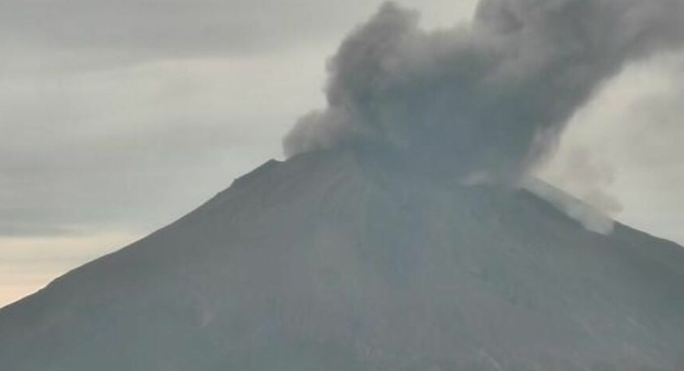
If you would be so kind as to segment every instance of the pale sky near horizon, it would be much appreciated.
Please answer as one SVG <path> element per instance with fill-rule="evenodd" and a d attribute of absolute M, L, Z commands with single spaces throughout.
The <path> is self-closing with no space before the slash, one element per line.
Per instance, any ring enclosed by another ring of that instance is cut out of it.
<path fill-rule="evenodd" d="M 144 1 L 68 0 L 53 3 L 37 0 L 7 0 L 0 3 L 0 223 L 0 307 L 34 291 L 70 269 L 127 244 L 180 217 L 227 186 L 235 178 L 273 157 L 282 158 L 281 138 L 300 116 L 324 104 L 325 60 L 355 25 L 366 20 L 383 1 L 354 0 L 343 2 L 312 0 L 213 1 L 209 0 Z M 650 233 L 684 243 L 684 126 L 684 55 L 664 55 L 630 67 L 607 86 L 573 120 L 558 153 L 541 173 L 544 178 L 580 197 L 597 188 L 621 205 L 614 214 L 619 220 Z M 404 0 L 398 2 L 421 10 L 425 27 L 442 27 L 469 20 L 476 0 Z"/>

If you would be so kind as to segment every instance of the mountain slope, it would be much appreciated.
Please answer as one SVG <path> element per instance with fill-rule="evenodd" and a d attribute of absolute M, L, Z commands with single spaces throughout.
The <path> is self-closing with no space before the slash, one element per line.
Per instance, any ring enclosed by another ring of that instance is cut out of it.
<path fill-rule="evenodd" d="M 61 277 L 39 293 L 0 311 L 0 358 L 4 369 L 18 371 L 161 370 L 671 370 L 684 342 L 684 249 L 619 225 L 610 237 L 590 232 L 531 193 L 480 186 L 465 187 L 435 175 L 406 172 L 397 164 L 358 152 L 338 150 L 300 156 L 283 163 L 269 162 L 179 221 L 118 252 L 98 260 Z"/>

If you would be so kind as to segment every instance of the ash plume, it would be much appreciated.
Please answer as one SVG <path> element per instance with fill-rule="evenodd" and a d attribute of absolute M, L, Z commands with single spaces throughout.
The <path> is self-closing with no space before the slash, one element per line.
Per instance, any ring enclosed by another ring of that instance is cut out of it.
<path fill-rule="evenodd" d="M 465 178 L 474 176 L 491 181 L 516 181 L 550 153 L 572 115 L 586 103 L 603 83 L 620 72 L 627 63 L 663 51 L 680 47 L 684 34 L 684 0 L 482 0 L 471 24 L 427 32 L 419 26 L 419 13 L 387 2 L 371 20 L 360 26 L 348 36 L 329 63 L 329 79 L 327 87 L 328 108 L 305 115 L 283 141 L 287 156 L 359 141 L 385 148 L 416 163 L 448 169 Z"/>

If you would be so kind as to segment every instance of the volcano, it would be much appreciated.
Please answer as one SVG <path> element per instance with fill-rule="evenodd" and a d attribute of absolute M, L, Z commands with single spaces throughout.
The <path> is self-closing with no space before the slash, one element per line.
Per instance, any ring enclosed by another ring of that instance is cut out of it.
<path fill-rule="evenodd" d="M 684 347 L 684 250 L 679 246 L 618 224 L 609 235 L 592 232 L 543 199 L 526 190 L 486 185 L 465 185 L 445 175 L 408 169 L 397 162 L 363 151 L 338 149 L 301 154 L 284 162 L 271 161 L 233 183 L 231 187 L 175 223 L 119 251 L 66 274 L 41 291 L 0 311 L 0 369 L 11 371 L 111 371 L 132 370 L 159 371 L 376 370 L 671 370 Z"/>

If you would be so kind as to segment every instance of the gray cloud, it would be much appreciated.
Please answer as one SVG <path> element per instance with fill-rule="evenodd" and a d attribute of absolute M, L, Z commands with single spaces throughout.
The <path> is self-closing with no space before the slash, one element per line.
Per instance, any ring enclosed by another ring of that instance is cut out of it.
<path fill-rule="evenodd" d="M 226 58 L 282 52 L 317 43 L 323 43 L 338 29 L 349 27 L 349 19 L 361 11 L 360 1 L 354 6 L 340 8 L 331 19 L 324 20 L 318 15 L 332 6 L 321 2 L 289 0 L 265 3 L 257 1 L 225 0 L 169 1 L 147 0 L 142 1 L 72 0 L 49 1 L 35 0 L 8 0 L 0 3 L 0 77 L 11 78 L 19 74 L 34 74 L 44 72 L 63 75 L 88 71 L 104 71 L 114 68 L 137 65 L 152 60 L 213 58 Z"/>
<path fill-rule="evenodd" d="M 221 61 L 167 61 L 138 67 L 66 76 L 23 77 L 11 81 L 5 80 L 0 99 L 3 121 L 0 127 L 0 236 L 28 236 L 90 233 L 94 230 L 148 231 L 169 222 L 202 202 L 229 184 L 235 178 L 278 152 L 279 140 L 288 126 L 280 123 L 280 119 L 294 119 L 301 110 L 312 102 L 318 89 L 317 83 L 295 77 L 311 67 L 309 54 L 297 54 L 272 58 L 250 57 L 243 60 Z M 268 109 L 255 110 L 256 102 L 267 102 Z M 282 98 L 286 91 L 297 90 L 300 94 Z"/>
<path fill-rule="evenodd" d="M 326 109 L 303 117 L 283 142 L 288 156 L 359 139 L 387 148 L 414 161 L 434 167 L 438 164 L 461 175 L 485 172 L 491 179 L 516 177 L 543 159 L 555 145 L 566 124 L 606 81 L 620 72 L 626 63 L 648 56 L 657 51 L 678 47 L 684 35 L 684 3 L 679 0 L 638 1 L 632 0 L 483 0 L 471 25 L 428 32 L 418 27 L 418 14 L 390 3 L 383 6 L 374 18 L 354 31 L 345 41 L 330 62 Z"/>
<path fill-rule="evenodd" d="M 335 6 L 328 3 L 287 0 L 275 2 L 229 0 L 225 1 L 206 0 L 192 1 L 124 0 L 118 1 L 96 0 L 69 0 L 53 1 L 29 0 L 13 1 L 3 1 L 0 7 L 0 27 L 3 39 L 16 43 L 48 46 L 53 48 L 120 49 L 127 53 L 144 52 L 190 55 L 207 54 L 212 55 L 275 48 L 280 44 L 327 34 L 327 30 L 334 29 L 345 18 L 339 16 L 328 19 L 306 16 L 310 14 L 320 14 Z M 353 12 L 355 7 L 340 6 L 335 9 L 338 13 Z"/>
<path fill-rule="evenodd" d="M 0 2 L 0 71 L 24 71 L 77 72 L 86 69 L 105 69 L 116 66 L 137 64 L 150 59 L 220 57 L 228 57 L 250 54 L 266 54 L 314 44 L 325 45 L 356 24 L 357 20 L 372 11 L 379 1 L 357 0 L 338 2 L 307 0 L 251 1 L 237 0 L 122 0 L 118 1 L 98 0 L 8 0 Z M 457 4 L 444 0 L 404 0 L 443 12 L 446 8 L 455 15 L 472 7 L 473 0 L 462 1 Z"/>
<path fill-rule="evenodd" d="M 178 217 L 228 185 L 236 177 L 272 157 L 280 156 L 280 139 L 303 110 L 322 103 L 319 86 L 324 77 L 320 62 L 336 44 L 339 37 L 378 5 L 379 1 L 353 0 L 344 3 L 312 0 L 256 1 L 225 0 L 121 1 L 93 0 L 10 0 L 0 2 L 0 229 L 0 236 L 48 236 L 98 233 L 104 231 L 148 232 Z M 451 0 L 404 0 L 425 8 L 434 23 L 470 16 L 474 0 L 453 4 Z"/>
<path fill-rule="evenodd" d="M 684 243 L 681 226 L 684 222 L 684 194 L 684 154 L 680 143 L 684 133 L 684 109 L 681 104 L 684 100 L 684 52 L 665 54 L 631 65 L 602 89 L 593 100 L 573 117 L 553 158 L 535 173 L 540 177 L 607 214 L 639 229 Z"/>

